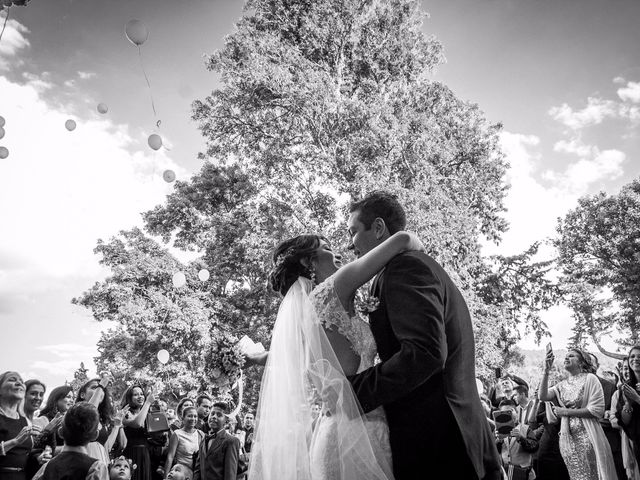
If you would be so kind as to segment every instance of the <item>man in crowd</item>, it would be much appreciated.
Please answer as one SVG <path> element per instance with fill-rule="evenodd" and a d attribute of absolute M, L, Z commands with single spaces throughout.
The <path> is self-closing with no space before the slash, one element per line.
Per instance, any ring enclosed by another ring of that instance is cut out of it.
<path fill-rule="evenodd" d="M 499 412 L 511 413 L 511 418 L 515 426 L 510 432 L 504 433 L 496 432 L 498 450 L 500 453 L 505 471 L 519 470 L 519 476 L 514 471 L 509 478 L 523 478 L 530 479 L 536 477 L 532 470 L 533 453 L 538 449 L 538 443 L 529 432 L 528 426 L 518 421 L 518 407 L 514 400 L 502 400 L 499 406 Z"/>
<path fill-rule="evenodd" d="M 213 404 L 208 419 L 208 423 L 210 432 L 201 443 L 195 463 L 193 480 L 236 480 L 238 472 L 238 462 L 240 447 L 240 440 L 226 431 L 229 411 L 228 404 L 218 401 Z"/>
<path fill-rule="evenodd" d="M 244 417 L 243 422 L 242 429 L 245 433 L 245 442 L 244 446 L 247 453 L 250 453 L 254 435 L 254 420 L 255 418 L 253 413 L 247 412 Z"/>
<path fill-rule="evenodd" d="M 525 385 L 516 385 L 513 389 L 513 399 L 517 406 L 516 411 L 518 419 L 518 423 L 521 425 L 526 426 L 529 418 L 531 414 L 531 410 L 533 407 L 534 402 L 529 400 L 528 393 L 529 388 Z"/>
<path fill-rule="evenodd" d="M 205 394 L 200 394 L 196 399 L 196 404 L 198 417 L 198 421 L 196 425 L 196 428 L 202 431 L 206 434 L 209 433 L 208 420 L 212 405 L 212 400 L 209 396 Z"/>

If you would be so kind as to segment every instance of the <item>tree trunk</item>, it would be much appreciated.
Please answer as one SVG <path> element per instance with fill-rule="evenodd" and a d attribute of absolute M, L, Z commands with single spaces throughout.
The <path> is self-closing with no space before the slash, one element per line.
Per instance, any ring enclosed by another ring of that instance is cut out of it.
<path fill-rule="evenodd" d="M 600 344 L 598 339 L 595 335 L 591 335 L 593 341 L 596 346 L 600 352 L 604 355 L 617 360 L 622 360 L 627 356 L 624 354 L 620 353 L 610 352 L 604 349 Z"/>

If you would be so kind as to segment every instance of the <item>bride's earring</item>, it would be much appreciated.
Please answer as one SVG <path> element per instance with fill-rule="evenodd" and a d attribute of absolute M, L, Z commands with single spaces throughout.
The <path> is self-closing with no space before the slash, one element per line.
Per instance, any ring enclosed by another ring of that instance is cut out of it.
<path fill-rule="evenodd" d="M 308 272 L 310 280 L 312 281 L 315 286 L 316 283 L 316 274 L 315 267 L 312 265 L 311 264 L 308 268 Z"/>

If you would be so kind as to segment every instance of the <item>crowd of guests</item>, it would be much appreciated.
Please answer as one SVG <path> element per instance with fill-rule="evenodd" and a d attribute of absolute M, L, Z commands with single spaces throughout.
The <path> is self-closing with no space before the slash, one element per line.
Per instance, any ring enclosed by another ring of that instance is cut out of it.
<path fill-rule="evenodd" d="M 111 394 L 111 380 L 107 377 L 91 379 L 74 392 L 68 384 L 55 388 L 48 393 L 45 384 L 37 379 L 24 382 L 18 373 L 10 371 L 0 375 L 0 480 L 80 479 L 115 480 L 245 480 L 253 440 L 254 414 L 247 411 L 241 419 L 230 414 L 230 406 L 205 394 L 180 399 L 173 409 L 156 397 L 153 390 L 137 385 L 127 388 L 117 406 Z M 486 395 L 481 394 L 503 463 L 506 478 L 517 480 L 640 480 L 640 346 L 634 346 L 621 364 L 618 373 L 600 371 L 597 356 L 576 348 L 569 350 L 564 360 L 564 372 L 555 382 L 548 381 L 554 362 L 553 351 L 548 351 L 543 374 L 536 392 L 530 392 L 527 382 L 513 374 L 502 374 Z M 321 403 L 310 405 L 314 425 L 322 413 Z"/>
<path fill-rule="evenodd" d="M 248 411 L 240 418 L 232 415 L 229 404 L 203 394 L 194 399 L 187 397 L 180 399 L 175 408 L 168 408 L 167 402 L 157 399 L 152 388 L 146 389 L 139 385 L 128 387 L 117 406 L 111 394 L 111 379 L 107 376 L 90 380 L 74 392 L 71 386 L 59 386 L 48 393 L 45 384 L 38 380 L 24 381 L 17 372 L 8 371 L 0 375 L 0 480 L 81 480 L 244 480 L 247 474 L 248 460 L 253 441 L 254 414 Z"/>
<path fill-rule="evenodd" d="M 481 395 L 489 421 L 496 436 L 496 442 L 507 478 L 517 480 L 640 480 L 640 358 L 640 346 L 634 346 L 621 364 L 617 372 L 601 371 L 597 356 L 577 348 L 569 349 L 565 358 L 561 377 L 553 383 L 548 380 L 553 367 L 554 355 L 550 349 L 547 353 L 543 374 L 536 392 L 530 392 L 527 382 L 512 374 L 500 375 L 493 387 Z"/>

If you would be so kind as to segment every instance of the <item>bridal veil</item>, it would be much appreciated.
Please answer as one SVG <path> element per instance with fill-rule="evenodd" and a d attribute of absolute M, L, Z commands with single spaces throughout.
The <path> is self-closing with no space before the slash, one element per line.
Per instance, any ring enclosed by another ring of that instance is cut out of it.
<path fill-rule="evenodd" d="M 330 344 L 310 298 L 313 285 L 308 279 L 300 277 L 289 290 L 281 303 L 273 331 L 269 355 L 263 376 L 256 420 L 256 427 L 249 468 L 249 480 L 329 480 L 323 476 L 318 477 L 311 459 L 315 440 L 312 433 L 311 400 L 315 389 L 325 399 L 330 399 L 323 407 L 332 423 L 329 435 L 322 443 L 331 445 L 332 456 L 321 461 L 331 461 L 331 480 L 389 480 L 393 478 L 390 465 L 382 459 L 376 458 L 359 404 Z"/>

